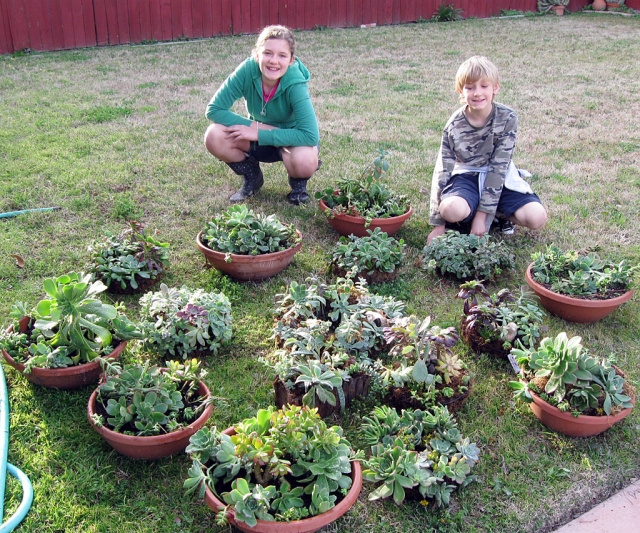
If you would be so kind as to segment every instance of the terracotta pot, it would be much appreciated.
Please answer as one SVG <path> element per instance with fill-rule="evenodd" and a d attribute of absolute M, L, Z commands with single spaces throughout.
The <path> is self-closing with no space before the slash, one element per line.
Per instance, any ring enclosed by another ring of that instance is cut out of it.
<path fill-rule="evenodd" d="M 352 485 L 346 496 L 334 507 L 325 513 L 304 519 L 287 522 L 257 520 L 257 524 L 253 527 L 249 527 L 245 522 L 236 521 L 232 511 L 229 517 L 229 523 L 244 532 L 273 533 L 312 533 L 333 522 L 345 514 L 353 505 L 359 496 L 362 486 L 362 470 L 359 461 L 352 461 Z M 205 483 L 205 502 L 216 513 L 227 506 L 221 502 Z M 230 435 L 236 434 L 234 428 L 229 428 L 223 432 Z"/>
<path fill-rule="evenodd" d="M 576 418 L 569 412 L 563 412 L 543 400 L 531 390 L 533 401 L 530 405 L 531 410 L 536 417 L 546 426 L 558 432 L 571 437 L 587 437 L 597 435 L 605 431 L 624 418 L 631 413 L 632 409 L 624 409 L 616 415 L 608 416 L 594 416 L 580 415 Z"/>
<path fill-rule="evenodd" d="M 633 294 L 632 289 L 618 297 L 602 300 L 585 299 L 572 297 L 556 293 L 548 289 L 533 279 L 531 272 L 532 263 L 528 267 L 525 273 L 525 278 L 527 283 L 539 298 L 541 305 L 550 312 L 568 321 L 580 323 L 590 323 L 598 321 L 610 314 L 622 304 L 632 298 Z"/>
<path fill-rule="evenodd" d="M 283 251 L 253 256 L 249 255 L 244 255 L 230 254 L 231 262 L 227 263 L 225 260 L 225 253 L 218 252 L 211 249 L 204 245 L 201 240 L 203 231 L 197 235 L 196 244 L 199 250 L 205 255 L 207 262 L 217 269 L 235 279 L 242 281 L 256 281 L 265 279 L 273 276 L 285 269 L 290 263 L 294 255 L 302 248 L 302 241 L 293 247 Z M 301 233 L 297 231 L 299 237 L 302 237 Z"/>
<path fill-rule="evenodd" d="M 108 444 L 121 454 L 136 459 L 155 460 L 178 453 L 183 452 L 189 442 L 190 437 L 198 431 L 209 419 L 213 410 L 213 405 L 209 404 L 198 418 L 192 423 L 169 434 L 150 436 L 137 436 L 127 435 L 113 431 L 105 426 L 98 427 L 91 416 L 96 413 L 96 407 L 98 388 L 91 394 L 87 408 L 87 413 L 89 421 L 94 430 L 104 438 Z M 210 398 L 210 391 L 202 381 L 199 390 L 199 395 L 206 398 Z"/>
<path fill-rule="evenodd" d="M 607 8 L 607 4 L 605 0 L 593 0 L 592 7 L 593 10 L 598 11 L 603 11 Z"/>
<path fill-rule="evenodd" d="M 21 363 L 17 362 L 3 349 L 2 354 L 7 363 L 21 373 L 29 381 L 37 385 L 49 388 L 68 390 L 81 388 L 85 386 L 93 384 L 97 382 L 102 371 L 99 361 L 94 361 L 64 368 L 32 368 L 31 373 L 24 373 L 25 366 Z M 127 341 L 121 341 L 111 353 L 106 357 L 110 359 L 117 359 L 127 345 Z M 29 322 L 29 317 L 23 317 L 20 322 L 20 327 L 21 331 L 25 332 Z M 12 326 L 8 328 L 7 332 L 14 331 Z"/>
<path fill-rule="evenodd" d="M 338 214 L 334 216 L 328 217 L 329 224 L 341 235 L 348 236 L 352 234 L 358 237 L 363 237 L 368 236 L 367 230 L 374 231 L 377 226 L 389 236 L 394 234 L 399 230 L 406 220 L 410 218 L 413 212 L 412 207 L 409 207 L 408 211 L 402 215 L 388 218 L 374 218 L 369 226 L 365 228 L 365 218 L 343 214 Z M 323 212 L 329 209 L 322 199 L 319 202 L 320 208 Z"/>
<path fill-rule="evenodd" d="M 551 8 L 557 17 L 558 16 L 562 16 L 564 15 L 565 7 L 561 5 L 555 5 Z"/>
<path fill-rule="evenodd" d="M 359 373 L 352 375 L 350 380 L 344 381 L 342 387 L 345 399 L 345 407 L 349 407 L 354 399 L 366 396 L 369 391 L 371 376 L 365 373 Z M 306 392 L 302 384 L 298 384 L 293 389 L 289 389 L 280 378 L 276 378 L 274 382 L 275 400 L 276 407 L 281 408 L 286 405 L 293 405 L 302 406 L 302 398 Z M 331 415 L 334 411 L 339 410 L 340 406 L 339 399 L 335 388 L 334 395 L 336 399 L 335 407 L 327 402 L 321 402 L 316 394 L 315 405 L 321 418 L 325 418 Z"/>

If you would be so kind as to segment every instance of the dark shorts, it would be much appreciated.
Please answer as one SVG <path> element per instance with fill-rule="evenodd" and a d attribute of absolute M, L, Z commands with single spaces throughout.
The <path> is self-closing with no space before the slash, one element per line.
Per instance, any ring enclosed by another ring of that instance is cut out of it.
<path fill-rule="evenodd" d="M 282 160 L 282 147 L 270 146 L 265 145 L 261 146 L 255 141 L 251 141 L 250 146 L 249 155 L 252 156 L 260 162 L 267 163 L 274 163 Z M 318 153 L 320 153 L 320 143 L 318 143 Z"/>
<path fill-rule="evenodd" d="M 472 213 L 460 223 L 466 224 L 471 222 L 478 207 L 480 200 L 480 196 L 478 186 L 478 174 L 474 172 L 467 173 L 456 175 L 444 188 L 441 196 L 441 200 L 451 196 L 455 196 L 463 198 L 468 204 Z M 534 202 L 541 203 L 539 197 L 533 193 L 522 193 L 503 188 L 496 212 L 499 217 L 509 218 L 521 207 L 529 203 Z"/>
<path fill-rule="evenodd" d="M 260 146 L 257 142 L 253 141 L 249 143 L 250 145 L 249 155 L 261 162 L 268 163 L 272 163 L 282 161 L 282 157 L 281 153 L 282 147 L 268 146 Z"/>

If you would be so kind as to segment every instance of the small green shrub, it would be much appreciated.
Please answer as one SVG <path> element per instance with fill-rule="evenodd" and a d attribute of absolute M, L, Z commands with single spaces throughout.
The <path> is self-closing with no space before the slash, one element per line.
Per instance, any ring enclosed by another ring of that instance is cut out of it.
<path fill-rule="evenodd" d="M 463 19 L 462 15 L 463 9 L 455 8 L 453 4 L 447 4 L 443 1 L 440 5 L 437 11 L 433 15 L 432 19 L 437 22 L 444 22 L 461 20 Z"/>
<path fill-rule="evenodd" d="M 369 235 L 365 237 L 359 237 L 352 235 L 348 237 L 342 236 L 336 245 L 331 257 L 331 265 L 345 272 L 348 277 L 357 277 L 359 273 L 364 272 L 370 275 L 376 272 L 392 273 L 404 262 L 406 245 L 403 240 L 399 241 L 389 236 L 378 227 L 373 231 L 367 230 Z"/>
<path fill-rule="evenodd" d="M 154 280 L 163 274 L 169 263 L 169 243 L 161 242 L 146 232 L 142 225 L 134 221 L 130 221 L 130 228 L 124 231 L 118 236 L 107 234 L 105 239 L 101 241 L 95 241 L 88 247 L 91 254 L 90 262 L 87 271 L 93 274 L 110 288 L 124 290 L 130 289 L 134 291 L 139 288 L 139 283 L 143 280 Z"/>
<path fill-rule="evenodd" d="M 143 321 L 142 326 L 146 335 L 145 346 L 152 351 L 173 356 L 182 356 L 185 360 L 192 352 L 208 350 L 216 354 L 220 347 L 230 341 L 232 334 L 232 325 L 231 306 L 227 297 L 222 293 L 208 293 L 201 289 L 191 290 L 185 287 L 178 289 L 170 289 L 163 283 L 160 287 L 160 291 L 147 293 L 140 300 L 140 314 Z"/>
<path fill-rule="evenodd" d="M 432 273 L 438 272 L 443 275 L 452 275 L 459 279 L 470 279 L 489 280 L 502 273 L 504 268 L 513 269 L 515 265 L 514 255 L 509 251 L 504 242 L 495 241 L 488 233 L 482 236 L 460 234 L 458 231 L 448 231 L 443 235 L 437 237 L 423 249 L 423 269 Z"/>
<path fill-rule="evenodd" d="M 367 444 L 371 446 L 371 456 L 364 461 L 363 480 L 379 484 L 369 496 L 369 501 L 392 496 L 396 504 L 401 505 L 405 498 L 405 489 L 416 489 L 425 498 L 434 499 L 438 507 L 448 505 L 453 491 L 476 480 L 477 476 L 471 474 L 472 467 L 478 462 L 480 449 L 461 433 L 454 418 L 445 407 L 434 407 L 426 411 L 409 409 L 398 412 L 386 405 L 374 409 L 370 417 L 364 417 L 363 431 Z"/>

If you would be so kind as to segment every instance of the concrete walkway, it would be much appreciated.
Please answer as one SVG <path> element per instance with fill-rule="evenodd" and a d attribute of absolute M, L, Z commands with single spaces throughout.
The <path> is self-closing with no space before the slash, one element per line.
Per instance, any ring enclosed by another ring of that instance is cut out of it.
<path fill-rule="evenodd" d="M 635 482 L 579 517 L 559 528 L 553 533 L 640 533 L 640 479 Z"/>

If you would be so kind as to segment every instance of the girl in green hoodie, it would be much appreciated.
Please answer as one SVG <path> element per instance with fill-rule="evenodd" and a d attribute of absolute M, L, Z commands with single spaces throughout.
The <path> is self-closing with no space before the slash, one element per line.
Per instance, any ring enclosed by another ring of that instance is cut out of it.
<path fill-rule="evenodd" d="M 309 71 L 295 55 L 295 42 L 292 32 L 284 26 L 275 25 L 266 27 L 259 36 L 251 56 L 238 66 L 217 91 L 207 106 L 206 116 L 213 122 L 205 132 L 205 145 L 211 154 L 227 164 L 234 172 L 243 178 L 242 187 L 229 198 L 233 202 L 241 202 L 259 190 L 264 182 L 259 163 L 282 161 L 288 173 L 291 190 L 287 196 L 288 200 L 295 205 L 309 201 L 305 184 L 318 168 L 319 134 L 316 116 L 308 92 Z M 231 111 L 232 105 L 243 97 L 249 114 L 248 118 Z"/>

